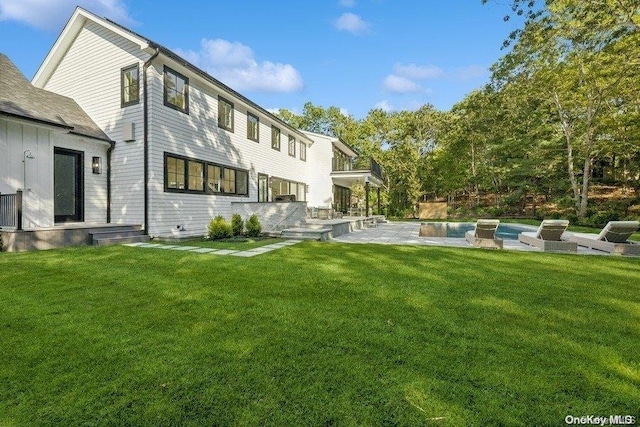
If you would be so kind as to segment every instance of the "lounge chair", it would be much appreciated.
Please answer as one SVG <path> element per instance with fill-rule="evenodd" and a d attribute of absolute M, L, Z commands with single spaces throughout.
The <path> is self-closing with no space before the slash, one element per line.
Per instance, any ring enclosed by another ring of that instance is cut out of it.
<path fill-rule="evenodd" d="M 474 247 L 503 249 L 503 240 L 495 237 L 495 234 L 500 221 L 499 220 L 485 219 L 478 219 L 474 230 L 470 230 L 465 233 L 466 240 Z"/>
<path fill-rule="evenodd" d="M 562 236 L 569 224 L 569 220 L 543 220 L 536 232 L 523 232 L 519 234 L 518 239 L 521 242 L 542 249 L 543 251 L 558 252 L 577 252 L 577 244 L 574 242 L 561 240 Z"/>
<path fill-rule="evenodd" d="M 578 245 L 615 254 L 626 255 L 640 255 L 640 244 L 630 241 L 629 238 L 640 226 L 639 221 L 610 221 L 601 231 L 598 235 L 581 233 L 568 233 L 567 240 L 578 244 Z"/>

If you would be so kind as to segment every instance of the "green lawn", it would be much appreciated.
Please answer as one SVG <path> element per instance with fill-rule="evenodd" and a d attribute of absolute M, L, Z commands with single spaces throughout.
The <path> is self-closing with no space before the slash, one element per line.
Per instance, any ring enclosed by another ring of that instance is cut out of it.
<path fill-rule="evenodd" d="M 640 259 L 616 257 L 565 255 L 449 248 L 305 242 L 251 258 L 243 258 L 125 247 L 80 248 L 0 255 L 0 426 L 51 425 L 422 425 L 449 426 L 490 425 L 564 425 L 565 416 L 624 414 L 640 416 Z"/>

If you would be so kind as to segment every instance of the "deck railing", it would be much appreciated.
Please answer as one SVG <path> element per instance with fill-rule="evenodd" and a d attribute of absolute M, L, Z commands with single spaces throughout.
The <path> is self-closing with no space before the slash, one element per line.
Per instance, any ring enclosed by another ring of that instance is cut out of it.
<path fill-rule="evenodd" d="M 22 205 L 23 195 L 21 190 L 18 190 L 16 194 L 0 194 L 0 227 L 13 227 L 18 230 L 22 230 Z"/>

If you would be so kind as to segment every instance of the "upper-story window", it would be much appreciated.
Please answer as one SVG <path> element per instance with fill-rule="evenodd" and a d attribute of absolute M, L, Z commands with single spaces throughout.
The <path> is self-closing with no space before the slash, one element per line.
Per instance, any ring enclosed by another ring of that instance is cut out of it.
<path fill-rule="evenodd" d="M 334 146 L 333 148 L 332 171 L 351 171 L 351 158 L 341 151 Z"/>
<path fill-rule="evenodd" d="M 134 65 L 121 69 L 121 106 L 124 107 L 131 105 L 138 104 L 139 100 L 139 68 L 138 64 L 134 64 Z"/>
<path fill-rule="evenodd" d="M 251 113 L 247 113 L 247 138 L 254 141 L 259 142 L 259 118 Z"/>
<path fill-rule="evenodd" d="M 164 69 L 164 104 L 170 107 L 185 113 L 189 114 L 189 100 L 188 87 L 189 83 L 188 78 L 173 70 L 165 66 Z"/>
<path fill-rule="evenodd" d="M 305 161 L 306 161 L 306 145 L 304 142 L 300 141 L 299 146 L 299 154 L 300 160 Z"/>
<path fill-rule="evenodd" d="M 272 126 L 271 139 L 271 147 L 276 150 L 280 151 L 280 147 L 281 135 L 280 129 L 274 126 Z"/>
<path fill-rule="evenodd" d="M 235 131 L 234 130 L 234 111 L 233 104 L 223 98 L 219 97 L 218 102 L 218 126 L 231 132 Z"/>
<path fill-rule="evenodd" d="M 290 135 L 289 137 L 288 146 L 288 152 L 289 156 L 295 157 L 296 153 L 296 138 Z"/>

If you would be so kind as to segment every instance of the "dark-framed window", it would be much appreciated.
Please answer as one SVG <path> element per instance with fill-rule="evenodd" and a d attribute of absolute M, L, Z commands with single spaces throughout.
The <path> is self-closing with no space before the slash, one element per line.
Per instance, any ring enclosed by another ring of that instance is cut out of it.
<path fill-rule="evenodd" d="M 234 108 L 233 103 L 219 96 L 218 101 L 218 126 L 231 132 L 235 131 L 234 130 Z"/>
<path fill-rule="evenodd" d="M 204 162 L 197 160 L 165 153 L 165 191 L 186 192 L 204 193 L 204 172 L 205 166 Z"/>
<path fill-rule="evenodd" d="M 269 177 L 268 181 L 270 185 L 272 200 L 277 201 L 280 196 L 295 195 L 297 201 L 306 201 L 306 194 L 307 184 L 276 177 Z"/>
<path fill-rule="evenodd" d="M 259 118 L 256 116 L 248 112 L 247 115 L 247 138 L 253 141 L 259 142 Z"/>
<path fill-rule="evenodd" d="M 272 149 L 280 151 L 281 147 L 280 140 L 281 142 L 281 134 L 280 129 L 274 126 L 272 126 L 271 131 L 271 145 Z"/>
<path fill-rule="evenodd" d="M 139 64 L 135 64 L 121 69 L 121 107 L 124 107 L 137 104 L 139 103 Z"/>
<path fill-rule="evenodd" d="M 300 160 L 305 161 L 306 161 L 306 145 L 304 142 L 300 141 L 299 146 L 299 154 Z"/>
<path fill-rule="evenodd" d="M 189 82 L 188 78 L 166 66 L 164 68 L 164 104 L 169 107 L 175 109 L 189 115 Z"/>
<path fill-rule="evenodd" d="M 221 165 L 164 152 L 165 176 L 164 188 L 166 192 L 237 195 L 245 196 L 249 194 L 248 178 L 249 174 L 247 170 Z"/>
<path fill-rule="evenodd" d="M 289 156 L 295 157 L 296 155 L 296 140 L 294 136 L 289 135 L 288 142 L 288 152 Z"/>

